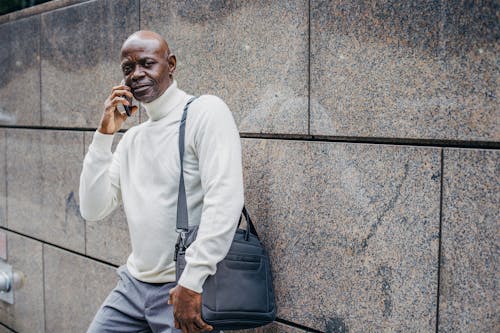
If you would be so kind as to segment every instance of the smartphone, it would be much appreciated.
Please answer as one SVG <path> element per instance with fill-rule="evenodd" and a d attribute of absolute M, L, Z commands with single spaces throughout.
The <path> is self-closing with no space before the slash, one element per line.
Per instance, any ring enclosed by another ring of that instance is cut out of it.
<path fill-rule="evenodd" d="M 118 111 L 123 114 L 124 113 L 128 115 L 126 116 L 131 116 L 132 107 L 135 106 L 139 106 L 139 104 L 135 98 L 129 98 L 126 96 L 121 96 L 123 97 L 129 101 L 130 105 L 126 105 L 120 104 L 118 106 Z M 121 85 L 125 85 L 125 81 L 123 79 L 121 82 Z"/>

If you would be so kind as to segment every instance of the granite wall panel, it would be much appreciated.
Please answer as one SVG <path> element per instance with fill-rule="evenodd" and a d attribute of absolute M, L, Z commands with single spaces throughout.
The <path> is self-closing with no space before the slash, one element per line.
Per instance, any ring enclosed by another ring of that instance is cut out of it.
<path fill-rule="evenodd" d="M 0 333 L 16 333 L 5 326 L 2 326 L 0 323 Z"/>
<path fill-rule="evenodd" d="M 6 222 L 7 214 L 6 210 L 7 206 L 7 194 L 6 187 L 7 183 L 6 178 L 7 175 L 6 170 L 7 161 L 6 156 L 6 146 L 7 148 L 6 139 L 6 131 L 0 128 L 0 227 L 4 226 L 5 228 L 7 225 L 7 220 Z"/>
<path fill-rule="evenodd" d="M 498 288 L 500 265 L 499 253 L 500 245 L 500 181 L 500 155 L 499 151 L 485 150 L 448 149 L 444 150 L 444 166 L 442 243 L 439 332 L 500 332 L 500 322 L 499 305 L 500 293 Z"/>
<path fill-rule="evenodd" d="M 154 30 L 165 36 L 178 59 L 176 77 L 180 88 L 196 95 L 210 93 L 222 97 L 230 107 L 241 132 L 367 137 L 499 141 L 498 74 L 498 5 L 491 0 L 477 1 L 328 1 L 324 0 L 258 1 L 92 0 L 67 2 L 67 7 L 0 24 L 0 75 L 0 126 L 58 126 L 72 128 L 97 128 L 103 103 L 112 86 L 120 82 L 119 49 L 127 36 L 140 28 Z M 316 330 L 328 332 L 435 332 L 467 332 L 500 332 L 498 309 L 499 159 L 496 150 L 444 149 L 444 175 L 441 177 L 441 148 L 260 139 L 243 139 L 246 202 L 262 239 L 271 253 L 280 318 Z M 84 222 L 78 211 L 78 182 L 84 155 L 92 138 L 92 132 L 0 128 L 0 227 L 8 230 L 9 262 L 27 275 L 26 285 L 16 293 L 15 305 L 0 305 L 0 332 L 84 332 L 95 312 L 117 280 L 114 267 L 90 259 L 96 258 L 115 265 L 123 264 L 131 249 L 126 222 L 122 207 L 101 222 Z M 444 181 L 443 190 L 439 322 L 437 324 L 440 180 Z M 307 332 L 280 322 L 250 332 Z M 147 117 L 142 113 L 127 123 L 126 128 Z"/>
<path fill-rule="evenodd" d="M 245 330 L 233 331 L 230 330 L 225 332 L 232 332 L 237 333 L 235 332 L 246 333 L 305 333 L 309 331 L 305 330 L 284 324 L 278 322 L 274 322 L 272 323 L 258 328 Z M 329 332 L 331 331 L 326 331 Z"/>
<path fill-rule="evenodd" d="M 122 44 L 131 33 L 139 29 L 139 9 L 138 0 L 101 0 L 91 1 L 42 14 L 42 45 L 41 50 L 42 58 L 41 63 L 42 91 L 42 124 L 46 126 L 87 127 L 97 128 L 101 116 L 104 102 L 111 91 L 112 87 L 120 83 L 122 76 L 120 66 L 120 49 Z M 129 125 L 138 122 L 137 116 Z"/>
<path fill-rule="evenodd" d="M 0 25 L 0 62 L 2 65 L 0 68 L 0 96 L 0 125 L 40 125 L 40 76 L 39 72 L 40 66 L 39 38 L 40 34 L 40 16 L 32 17 Z"/>
<path fill-rule="evenodd" d="M 308 128 L 308 0 L 280 1 L 261 0 L 257 1 L 174 1 L 141 1 L 141 28 L 154 30 L 163 35 L 176 55 L 178 60 L 176 75 L 180 88 L 192 94 L 215 94 L 224 99 L 233 112 L 240 131 L 259 133 L 294 133 L 307 134 Z"/>
<path fill-rule="evenodd" d="M 437 296 L 440 172 L 440 149 L 377 145 L 243 139 L 246 204 L 254 218 L 261 237 L 271 254 L 277 296 L 278 314 L 280 318 L 323 331 L 330 327 L 354 332 L 369 331 L 410 331 L 427 332 L 434 331 Z"/>
<path fill-rule="evenodd" d="M 9 228 L 27 235 L 83 253 L 85 249 L 84 238 L 85 226 L 79 212 L 78 199 L 79 176 L 81 171 L 83 156 L 83 133 L 79 132 L 52 131 L 44 130 L 8 129 L 7 134 L 7 219 Z"/>
<path fill-rule="evenodd" d="M 312 0 L 311 12 L 311 134 L 344 136 L 468 140 L 500 140 L 498 125 L 499 112 L 496 100 L 498 93 L 498 72 L 497 59 L 499 26 L 496 7 L 489 1 L 471 2 L 425 0 L 416 2 L 406 1 L 356 1 L 352 2 Z"/>
<path fill-rule="evenodd" d="M 85 332 L 99 307 L 118 280 L 114 267 L 91 260 L 48 245 L 44 245 L 44 257 L 46 324 L 46 332 Z"/>
<path fill-rule="evenodd" d="M 131 246 L 126 217 L 122 206 L 119 206 L 112 214 L 102 221 L 86 221 L 86 247 L 87 255 L 118 265 L 124 264 L 128 256 L 131 252 Z M 88 146 L 92 143 L 93 132 L 85 132 L 85 144 L 86 142 L 85 152 L 88 152 Z M 116 134 L 113 145 L 113 152 L 123 134 Z"/>
<path fill-rule="evenodd" d="M 0 230 L 7 233 L 8 258 L 7 262 L 15 269 L 25 274 L 25 284 L 19 289 L 14 291 L 14 304 L 0 302 L 0 322 L 8 326 L 18 332 L 44 332 L 44 310 L 43 287 L 43 264 L 42 243 L 13 233 Z"/>
<path fill-rule="evenodd" d="M 446 80 L 444 84 L 444 98 L 447 102 L 443 109 L 448 116 L 447 123 L 452 138 L 465 138 L 469 140 L 487 140 L 500 141 L 500 109 L 498 105 L 498 96 L 500 96 L 500 86 L 499 81 L 500 73 L 499 60 L 498 56 L 500 49 L 499 45 L 500 27 L 498 2 L 490 0 L 472 1 L 458 0 L 460 1 L 442 1 L 443 20 L 442 25 L 442 43 L 444 47 L 443 61 L 445 65 Z"/>

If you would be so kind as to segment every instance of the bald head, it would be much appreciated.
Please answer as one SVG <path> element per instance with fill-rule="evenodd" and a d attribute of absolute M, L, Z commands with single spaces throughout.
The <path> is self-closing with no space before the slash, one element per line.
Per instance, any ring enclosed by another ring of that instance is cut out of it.
<path fill-rule="evenodd" d="M 156 32 L 145 30 L 141 30 L 134 33 L 128 37 L 125 41 L 122 46 L 121 52 L 123 58 L 123 50 L 127 47 L 138 43 L 142 43 L 149 40 L 151 45 L 154 45 L 168 56 L 170 52 L 168 44 L 164 38 Z"/>
<path fill-rule="evenodd" d="M 126 85 L 130 86 L 135 98 L 142 102 L 148 103 L 159 97 L 170 85 L 173 81 L 173 75 L 176 65 L 176 58 L 170 51 L 169 47 L 165 39 L 155 32 L 142 30 L 136 32 L 129 36 L 122 46 L 121 51 L 121 65 Z"/>

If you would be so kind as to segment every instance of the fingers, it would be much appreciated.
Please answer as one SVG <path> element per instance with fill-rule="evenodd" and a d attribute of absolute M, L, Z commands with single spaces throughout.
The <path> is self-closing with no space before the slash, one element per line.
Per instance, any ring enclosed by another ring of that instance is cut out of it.
<path fill-rule="evenodd" d="M 117 106 L 118 104 L 129 105 L 131 105 L 130 104 L 129 100 L 123 97 L 117 97 L 119 96 L 115 97 L 111 100 L 111 104 L 114 106 Z"/>
<path fill-rule="evenodd" d="M 201 317 L 197 317 L 194 322 L 194 323 L 200 330 L 201 331 L 212 331 L 213 329 L 213 327 L 204 322 Z"/>
<path fill-rule="evenodd" d="M 204 322 L 200 316 L 199 316 L 195 318 L 195 319 L 187 321 L 178 321 L 175 317 L 174 319 L 174 323 L 176 328 L 178 329 L 182 329 L 183 333 L 185 332 L 188 333 L 198 333 L 206 331 L 212 331 L 213 327 Z"/>
<path fill-rule="evenodd" d="M 182 333 L 190 333 L 187 327 L 188 326 L 182 325 L 179 327 L 182 331 Z"/>
<path fill-rule="evenodd" d="M 135 114 L 139 109 L 139 107 L 137 106 L 132 106 L 131 112 L 131 116 Z"/>
<path fill-rule="evenodd" d="M 115 110 L 119 104 L 128 105 L 126 106 L 131 105 L 131 99 L 133 98 L 133 94 L 129 91 L 128 90 L 118 89 L 119 90 L 114 90 L 110 96 L 109 95 L 108 99 L 105 104 L 105 110 L 109 112 L 111 112 L 111 110 Z M 138 106 L 133 106 L 131 110 L 130 115 L 131 116 L 136 113 L 139 109 Z M 122 86 L 117 86 L 120 87 Z"/>
<path fill-rule="evenodd" d="M 131 104 L 127 101 L 133 98 L 133 94 L 131 92 L 129 87 L 124 85 L 119 85 L 121 86 L 117 86 L 113 87 L 111 94 L 108 97 L 105 102 L 105 110 L 108 110 L 116 107 L 119 103 L 122 104 L 127 105 Z"/>
<path fill-rule="evenodd" d="M 126 89 L 116 89 L 118 90 L 113 90 L 110 96 L 111 100 L 112 99 L 116 97 L 120 97 L 125 96 L 131 99 L 132 97 L 133 99 L 133 95 L 131 91 Z"/>
<path fill-rule="evenodd" d="M 213 326 L 209 325 L 202 320 L 201 316 L 199 316 L 193 319 L 189 320 L 178 319 L 178 317 L 174 315 L 174 322 L 175 328 L 180 329 L 184 332 L 187 333 L 198 333 L 206 331 L 213 331 Z"/>
<path fill-rule="evenodd" d="M 181 329 L 183 333 L 200 333 L 204 331 L 206 329 L 203 329 L 197 326 L 194 322 L 189 322 L 191 323 L 186 323 L 182 325 L 180 325 L 180 329 Z"/>
<path fill-rule="evenodd" d="M 129 105 L 130 105 L 130 103 L 126 98 L 120 97 L 117 96 L 110 100 L 106 101 L 105 106 L 105 111 L 110 112 L 116 110 L 118 104 Z"/>
<path fill-rule="evenodd" d="M 115 86 L 112 87 L 112 92 L 116 90 L 129 90 L 130 92 L 130 87 L 126 85 L 122 84 L 121 85 Z"/>
<path fill-rule="evenodd" d="M 123 121 L 127 121 L 126 120 L 128 117 L 129 116 L 125 113 L 121 113 L 116 107 L 114 111 L 114 116 L 119 118 Z"/>

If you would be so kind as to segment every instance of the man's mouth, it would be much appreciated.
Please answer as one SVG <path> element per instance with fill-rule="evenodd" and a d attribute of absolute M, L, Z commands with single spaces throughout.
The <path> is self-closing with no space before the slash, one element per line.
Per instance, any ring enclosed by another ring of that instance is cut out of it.
<path fill-rule="evenodd" d="M 134 86 L 132 86 L 132 92 L 135 93 L 139 93 L 143 91 L 148 89 L 148 88 L 152 86 L 149 84 L 138 84 Z"/>

